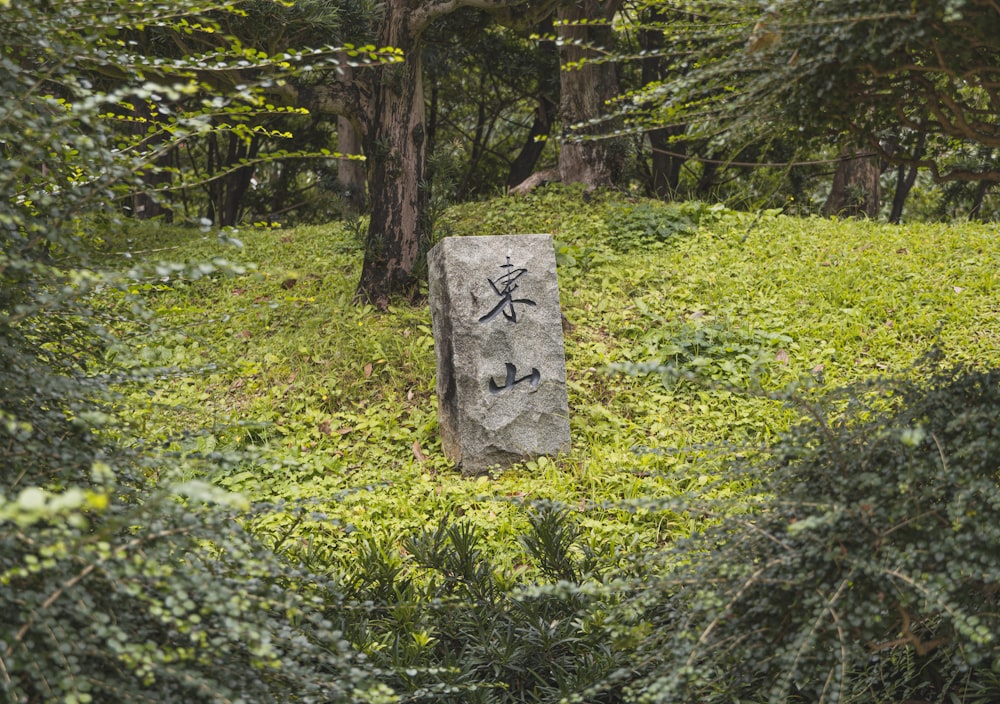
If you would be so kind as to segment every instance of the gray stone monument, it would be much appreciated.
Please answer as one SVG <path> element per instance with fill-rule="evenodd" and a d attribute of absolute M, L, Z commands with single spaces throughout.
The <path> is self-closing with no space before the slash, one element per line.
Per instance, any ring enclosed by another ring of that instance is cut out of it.
<path fill-rule="evenodd" d="M 428 253 L 429 293 L 436 352 L 439 425 L 443 448 L 447 456 L 460 465 L 464 474 L 481 474 L 493 467 L 503 467 L 528 458 L 568 451 L 570 444 L 564 346 L 554 248 L 550 235 L 446 237 Z"/>

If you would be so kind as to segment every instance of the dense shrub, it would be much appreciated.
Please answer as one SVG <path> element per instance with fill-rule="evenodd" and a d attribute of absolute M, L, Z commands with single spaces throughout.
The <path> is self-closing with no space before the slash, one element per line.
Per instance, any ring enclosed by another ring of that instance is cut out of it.
<path fill-rule="evenodd" d="M 813 410 L 815 420 L 791 431 L 774 449 L 771 460 L 756 468 L 742 468 L 756 477 L 766 496 L 748 513 L 723 520 L 719 526 L 677 548 L 690 567 L 670 573 L 643 595 L 644 614 L 654 625 L 654 634 L 643 642 L 638 659 L 650 675 L 634 688 L 638 701 L 987 702 L 1000 700 L 1000 611 L 1000 484 L 1000 373 L 954 369 L 922 382 L 893 382 L 858 391 L 835 414 Z"/>
<path fill-rule="evenodd" d="M 129 379 L 104 363 L 113 327 L 122 323 L 92 305 L 95 292 L 111 290 L 120 280 L 85 263 L 87 245 L 97 239 L 87 225 L 110 216 L 118 187 L 131 182 L 144 156 L 122 148 L 105 115 L 119 107 L 130 89 L 149 96 L 178 89 L 149 82 L 116 92 L 100 90 L 92 68 L 128 75 L 132 60 L 119 36 L 146 23 L 169 26 L 179 14 L 204 9 L 195 0 L 152 7 L 132 2 L 82 1 L 53 12 L 46 2 L 1 3 L 5 19 L 0 28 L 0 700 L 7 702 L 239 702 L 348 701 L 375 695 L 360 662 L 309 598 L 286 586 L 311 582 L 259 546 L 234 520 L 247 505 L 238 497 L 191 478 L 189 461 L 151 448 L 150 438 L 133 437 L 116 415 L 114 388 Z M 198 461 L 213 465 L 223 458 L 208 455 Z"/>
<path fill-rule="evenodd" d="M 615 561 L 587 549 L 580 539 L 577 514 L 554 502 L 540 502 L 529 509 L 529 530 L 522 538 L 524 562 L 533 564 L 532 577 L 515 575 L 491 556 L 483 529 L 468 521 L 441 523 L 409 538 L 403 551 L 370 540 L 359 556 L 357 568 L 345 577 L 345 591 L 356 608 L 346 611 L 341 603 L 332 605 L 331 618 L 344 617 L 342 628 L 386 674 L 387 680 L 405 701 L 462 704 L 520 704 L 530 702 L 556 702 L 583 695 L 594 704 L 619 701 L 620 692 L 614 677 L 628 651 L 615 647 L 605 620 L 607 612 L 621 599 L 621 590 L 607 568 Z"/>

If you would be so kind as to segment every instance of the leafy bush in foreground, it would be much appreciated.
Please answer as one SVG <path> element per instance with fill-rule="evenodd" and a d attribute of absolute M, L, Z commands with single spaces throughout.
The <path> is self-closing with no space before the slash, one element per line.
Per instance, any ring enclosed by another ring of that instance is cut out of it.
<path fill-rule="evenodd" d="M 236 522 L 245 502 L 208 484 L 189 480 L 181 458 L 152 450 L 138 440 L 131 450 L 119 440 L 129 431 L 116 415 L 114 389 L 123 371 L 106 369 L 103 354 L 112 342 L 109 315 L 91 305 L 93 296 L 120 280 L 84 263 L 88 224 L 112 211 L 118 187 L 132 182 L 145 157 L 119 148 L 117 135 L 103 115 L 118 108 L 130 94 L 101 91 L 86 76 L 94 61 L 116 71 L 131 60 L 120 37 L 126 28 L 173 23 L 178 14 L 225 7 L 193 0 L 163 5 L 85 0 L 54 12 L 45 2 L 0 3 L 5 17 L 0 27 L 0 437 L 0 701 L 24 704 L 106 702 L 329 702 L 379 698 L 386 690 L 370 685 L 361 660 L 321 616 L 312 599 L 286 587 L 287 581 L 308 582 L 252 539 Z M 177 90 L 147 82 L 138 91 Z"/>
<path fill-rule="evenodd" d="M 638 701 L 899 702 L 991 702 L 1000 700 L 1000 483 L 1000 373 L 956 369 L 923 382 L 898 382 L 853 396 L 846 414 L 816 414 L 816 421 L 794 429 L 774 449 L 773 458 L 755 473 L 768 496 L 750 513 L 725 520 L 720 526 L 678 547 L 692 561 L 689 568 L 664 578 L 642 597 L 656 628 L 636 659 L 651 673 L 634 691 Z"/>
<path fill-rule="evenodd" d="M 342 604 L 333 605 L 331 618 L 343 617 L 342 630 L 370 655 L 372 662 L 388 674 L 388 682 L 406 702 L 431 702 L 435 704 L 520 704 L 530 702 L 559 702 L 587 691 L 590 704 L 619 701 L 620 693 L 610 679 L 628 652 L 616 647 L 605 619 L 609 609 L 621 599 L 621 586 L 608 573 L 608 559 L 581 545 L 577 513 L 553 502 L 539 502 L 529 509 L 529 529 L 521 539 L 526 560 L 537 564 L 538 572 L 533 584 L 499 567 L 490 554 L 483 530 L 469 521 L 443 522 L 411 537 L 405 544 L 406 559 L 391 547 L 370 542 L 359 557 L 360 568 L 345 577 L 346 594 L 363 609 L 345 610 Z"/>

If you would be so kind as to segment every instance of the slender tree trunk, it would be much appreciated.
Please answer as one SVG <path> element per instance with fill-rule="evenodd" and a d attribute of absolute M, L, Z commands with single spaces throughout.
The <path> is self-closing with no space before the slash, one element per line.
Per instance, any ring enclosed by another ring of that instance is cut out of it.
<path fill-rule="evenodd" d="M 510 165 L 507 180 L 507 189 L 516 187 L 531 176 L 546 146 L 545 138 L 550 137 L 552 126 L 558 117 L 559 101 L 558 96 L 560 75 L 559 52 L 554 41 L 543 41 L 539 46 L 547 60 L 538 64 L 536 74 L 537 92 L 535 96 L 537 103 L 535 110 L 534 119 L 519 153 Z M 539 35 L 551 35 L 554 31 L 553 21 L 555 16 L 549 16 L 537 26 L 536 30 Z"/>
<path fill-rule="evenodd" d="M 342 198 L 345 211 L 349 214 L 355 215 L 364 211 L 366 200 L 366 171 L 364 162 L 357 160 L 342 158 L 337 165 L 337 184 Z M 357 155 L 362 153 L 361 137 L 349 118 L 338 116 L 337 121 L 337 151 L 343 154 Z"/>
<path fill-rule="evenodd" d="M 245 165 L 237 168 L 224 176 L 222 180 L 223 192 L 223 206 L 219 216 L 219 226 L 234 226 L 238 223 L 245 195 L 250 188 L 256 168 L 252 165 Z M 261 144 L 261 139 L 255 137 L 248 146 L 237 135 L 230 135 L 230 148 L 225 168 L 231 168 L 240 161 L 248 159 L 252 160 L 258 155 Z"/>
<path fill-rule="evenodd" d="M 655 196 L 662 199 L 669 200 L 675 197 L 679 186 L 681 170 L 687 158 L 676 154 L 682 154 L 686 148 L 684 144 L 674 142 L 672 138 L 683 134 L 687 129 L 683 126 L 658 129 L 649 132 L 648 136 L 652 151 L 650 181 L 650 189 Z"/>
<path fill-rule="evenodd" d="M 902 219 L 902 215 L 906 199 L 914 184 L 918 173 L 917 166 L 908 166 L 902 164 L 898 166 L 896 186 L 894 191 L 891 209 L 888 221 L 892 224 L 900 224 Z"/>
<path fill-rule="evenodd" d="M 908 167 L 903 163 L 898 166 L 896 186 L 894 190 L 889 222 L 893 224 L 900 224 L 906 199 L 912 189 L 918 174 L 918 169 L 915 164 Z M 915 161 L 922 158 L 926 143 L 926 132 L 921 132 L 910 158 Z"/>
<path fill-rule="evenodd" d="M 419 39 L 423 27 L 412 27 L 409 7 L 405 0 L 386 0 L 378 46 L 391 46 L 404 50 L 405 62 L 374 68 L 378 73 L 374 86 L 370 119 L 365 139 L 371 212 L 363 268 L 355 299 L 385 309 L 392 295 L 402 294 L 412 298 L 415 293 L 415 272 L 421 247 L 425 239 L 423 216 L 426 210 L 427 198 L 424 179 L 426 144 L 425 109 Z"/>
<path fill-rule="evenodd" d="M 549 136 L 556 108 L 555 102 L 545 95 L 539 97 L 534 120 L 520 152 L 511 164 L 507 180 L 508 189 L 516 186 L 531 176 L 538 161 L 545 147 L 545 142 L 536 138 Z"/>
<path fill-rule="evenodd" d="M 969 217 L 973 220 L 982 221 L 982 207 L 985 197 L 989 191 L 995 184 L 992 182 L 983 180 L 978 182 L 977 187 L 972 206 L 969 213 Z"/>
<path fill-rule="evenodd" d="M 877 218 L 880 207 L 880 171 L 878 158 L 864 153 L 858 147 L 850 147 L 841 152 L 841 160 L 837 165 L 831 190 L 822 212 L 826 216 L 859 217 Z"/>
<path fill-rule="evenodd" d="M 172 150 L 154 161 L 149 171 L 139 174 L 147 190 L 132 194 L 131 213 L 136 219 L 145 220 L 163 216 L 167 222 L 172 221 L 172 211 L 164 202 L 164 195 L 157 192 L 169 186 L 172 181 L 172 173 L 168 168 L 172 158 Z M 134 99 L 134 115 L 137 119 L 132 125 L 132 133 L 141 138 L 146 138 L 149 129 L 155 122 L 155 118 L 152 114 L 146 100 Z M 147 148 L 154 149 L 164 141 L 162 137 L 147 143 Z"/>
<path fill-rule="evenodd" d="M 676 154 L 684 154 L 687 146 L 673 139 L 683 135 L 687 129 L 685 125 L 672 125 L 667 127 L 650 131 L 648 137 L 652 154 L 650 162 L 650 180 L 648 186 L 650 194 L 665 200 L 673 199 L 676 195 L 679 184 L 681 170 L 687 158 Z M 664 32 L 660 29 L 642 29 L 639 35 L 640 47 L 651 55 L 641 61 L 641 81 L 644 86 L 664 79 L 667 73 L 666 63 L 658 54 L 664 47 Z M 667 14 L 658 8 L 647 9 L 648 19 L 652 22 L 665 23 L 668 18 Z"/>
<path fill-rule="evenodd" d="M 717 177 L 720 170 L 721 164 L 714 162 L 706 162 L 702 164 L 701 174 L 698 179 L 696 190 L 696 197 L 703 200 L 707 200 L 711 197 L 712 192 L 717 186 Z"/>
<path fill-rule="evenodd" d="M 570 126 L 600 117 L 606 112 L 605 102 L 617 93 L 618 85 L 615 62 L 591 62 L 561 73 L 560 114 L 565 134 Z M 559 169 L 563 183 L 581 182 L 591 187 L 610 186 L 619 180 L 624 167 L 625 147 L 622 140 L 602 139 L 563 143 L 560 150 Z M 609 48 L 614 36 L 608 28 L 574 23 L 585 20 L 611 19 L 623 4 L 623 0 L 582 0 L 582 2 L 563 5 L 559 10 L 560 36 L 566 42 L 561 49 L 562 64 L 592 57 L 592 51 L 573 43 L 579 41 Z"/>
<path fill-rule="evenodd" d="M 477 119 L 472 141 L 470 158 L 461 181 L 456 190 L 456 199 L 461 201 L 467 198 L 473 176 L 478 168 L 481 160 L 485 153 L 495 120 L 495 116 L 487 113 L 484 100 L 478 100 Z M 479 95 L 484 95 L 488 89 L 486 75 L 483 71 L 480 75 Z"/>
<path fill-rule="evenodd" d="M 364 211 L 366 200 L 366 171 L 364 162 L 358 160 L 342 159 L 337 163 L 337 183 L 345 210 L 348 214 L 355 215 Z M 362 153 L 361 137 L 350 117 L 341 115 L 337 117 L 337 151 L 343 154 L 356 155 Z M 353 70 L 345 61 L 341 68 L 344 80 L 350 82 L 353 78 Z"/>

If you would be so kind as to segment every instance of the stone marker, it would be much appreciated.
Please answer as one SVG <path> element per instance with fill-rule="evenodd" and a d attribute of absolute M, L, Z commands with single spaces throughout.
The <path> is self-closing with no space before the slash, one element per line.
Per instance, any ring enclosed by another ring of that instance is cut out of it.
<path fill-rule="evenodd" d="M 570 446 L 565 360 L 554 248 L 550 235 L 446 237 L 428 253 L 429 293 L 436 353 L 439 426 L 445 454 L 460 465 L 464 474 L 480 474 L 493 467 L 503 467 L 528 458 L 567 451 Z"/>

